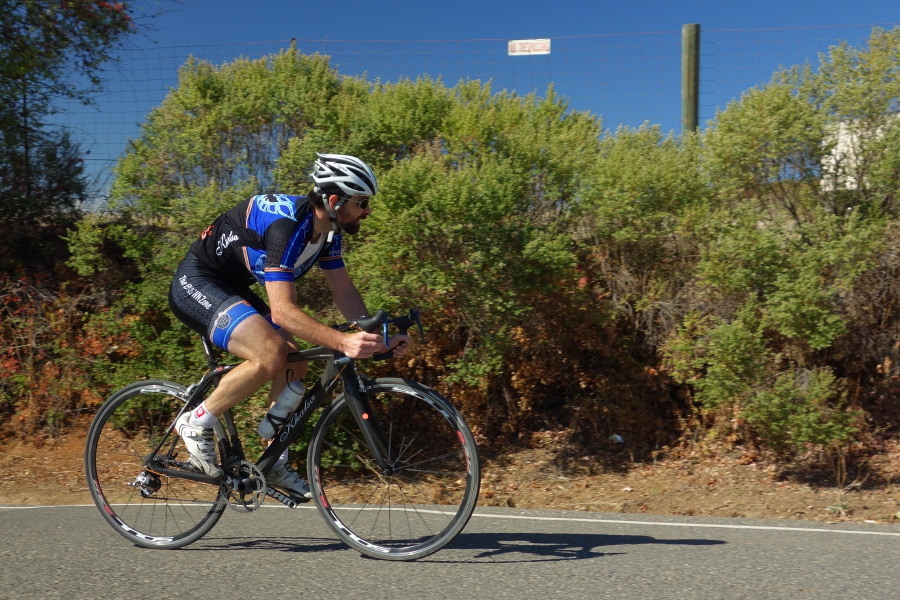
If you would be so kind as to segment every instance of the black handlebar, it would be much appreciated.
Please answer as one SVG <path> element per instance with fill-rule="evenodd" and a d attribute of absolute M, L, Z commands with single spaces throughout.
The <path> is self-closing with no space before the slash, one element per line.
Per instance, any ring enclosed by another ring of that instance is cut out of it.
<path fill-rule="evenodd" d="M 354 325 L 360 329 L 368 333 L 373 333 L 383 327 L 387 322 L 388 313 L 383 309 L 379 309 L 373 316 L 363 317 L 349 323 L 347 325 L 351 327 Z"/>
<path fill-rule="evenodd" d="M 401 334 L 406 334 L 411 327 L 417 327 L 421 341 L 425 341 L 424 331 L 421 321 L 419 308 L 411 308 L 406 315 L 390 318 L 387 312 L 383 309 L 379 309 L 373 316 L 360 318 L 335 327 L 339 330 L 345 332 L 356 327 L 368 333 L 374 333 L 380 330 L 383 336 L 384 345 L 388 347 L 389 339 L 389 325 L 394 325 Z M 389 348 L 388 352 L 373 354 L 372 360 L 385 360 L 393 357 L 393 350 Z M 350 361 L 343 357 L 334 362 L 339 366 Z"/>

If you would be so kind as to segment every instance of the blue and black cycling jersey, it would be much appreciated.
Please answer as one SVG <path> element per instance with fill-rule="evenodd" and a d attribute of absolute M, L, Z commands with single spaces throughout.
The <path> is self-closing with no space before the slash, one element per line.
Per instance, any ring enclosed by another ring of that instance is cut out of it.
<path fill-rule="evenodd" d="M 256 281 L 263 284 L 269 281 L 293 281 L 302 276 L 317 262 L 323 270 L 344 267 L 341 252 L 341 237 L 338 233 L 329 241 L 323 235 L 315 245 L 311 243 L 313 235 L 313 211 L 307 197 L 278 194 L 266 194 L 252 197 L 224 213 L 191 245 L 191 250 L 203 264 L 212 269 L 225 279 L 241 285 L 249 285 Z"/>

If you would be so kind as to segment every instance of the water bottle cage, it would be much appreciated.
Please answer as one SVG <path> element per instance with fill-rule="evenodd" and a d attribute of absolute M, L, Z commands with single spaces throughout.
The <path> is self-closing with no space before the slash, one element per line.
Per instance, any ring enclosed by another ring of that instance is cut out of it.
<path fill-rule="evenodd" d="M 270 422 L 272 426 L 275 433 L 277 434 L 280 429 L 284 424 L 287 420 L 287 416 L 285 417 L 281 417 L 268 413 L 265 418 Z"/>

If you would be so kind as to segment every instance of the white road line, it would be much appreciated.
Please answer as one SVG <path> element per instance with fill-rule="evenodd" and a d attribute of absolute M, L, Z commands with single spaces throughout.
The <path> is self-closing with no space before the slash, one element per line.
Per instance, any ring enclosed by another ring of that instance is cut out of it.
<path fill-rule="evenodd" d="M 685 523 L 658 521 L 644 521 L 588 518 L 511 515 L 475 512 L 471 517 L 518 520 L 549 521 L 631 525 L 694 528 L 749 530 L 760 530 L 786 532 L 802 532 L 844 534 L 884 536 L 900 537 L 900 532 L 893 532 L 797 527 L 700 523 Z M 88 507 L 94 505 L 84 505 L 32 506 L 0 506 L 0 510 L 24 510 L 50 508 Z M 276 508 L 287 509 L 287 507 L 273 504 L 265 504 L 260 508 Z M 299 505 L 297 509 L 316 510 L 314 505 Z M 429 513 L 438 511 L 423 510 Z M 378 510 L 373 507 L 369 510 Z"/>
<path fill-rule="evenodd" d="M 666 522 L 581 518 L 553 517 L 514 515 L 507 515 L 475 512 L 472 517 L 547 521 L 584 522 L 594 523 L 681 527 L 725 529 L 768 530 L 786 532 L 808 532 L 892 536 L 900 537 L 900 532 L 890 532 L 796 527 L 766 526 L 718 524 Z"/>

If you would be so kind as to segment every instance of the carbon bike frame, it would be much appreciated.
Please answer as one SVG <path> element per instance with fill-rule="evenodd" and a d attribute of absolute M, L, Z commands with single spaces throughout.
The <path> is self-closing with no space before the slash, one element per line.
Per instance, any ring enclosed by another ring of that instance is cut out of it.
<path fill-rule="evenodd" d="M 358 425 L 380 471 L 385 474 L 391 474 L 393 466 L 384 458 L 388 455 L 386 439 L 370 407 L 366 393 L 367 381 L 359 372 L 353 359 L 325 347 L 318 347 L 287 354 L 286 363 L 324 361 L 325 369 L 319 381 L 305 393 L 297 407 L 287 418 L 284 424 L 276 433 L 276 437 L 255 464 L 265 476 L 272 469 L 279 456 L 295 441 L 312 415 L 330 396 L 338 385 L 342 383 L 347 406 Z M 391 319 L 382 308 L 375 315 L 335 327 L 340 331 L 346 331 L 353 326 L 369 332 L 381 330 L 385 345 L 388 346 L 388 325 L 393 324 L 403 335 L 415 325 L 423 342 L 424 336 L 418 308 L 411 308 L 407 315 Z M 191 410 L 200 404 L 210 388 L 237 365 L 220 365 L 211 342 L 204 336 L 202 340 L 209 370 L 200 381 L 186 389 L 184 410 Z M 225 483 L 233 489 L 241 489 L 241 483 L 227 474 L 215 479 L 205 474 L 166 468 L 153 462 L 153 458 L 159 453 L 166 439 L 172 439 L 170 450 L 174 448 L 177 438 L 170 438 L 174 428 L 174 420 L 164 437 L 144 461 L 145 468 L 163 475 L 184 478 L 213 485 Z M 222 416 L 225 426 L 226 437 L 219 441 L 223 467 L 227 469 L 246 459 L 231 410 L 227 410 Z M 288 506 L 297 505 L 289 498 L 269 486 L 266 492 Z M 389 352 L 372 357 L 377 360 L 388 358 L 393 354 Z"/>
<path fill-rule="evenodd" d="M 294 412 L 290 414 L 272 442 L 256 463 L 263 475 L 268 473 L 284 450 L 294 443 L 313 413 L 328 399 L 338 385 L 342 383 L 347 405 L 358 424 L 366 442 L 374 456 L 379 468 L 384 472 L 390 472 L 390 467 L 385 458 L 387 446 L 383 434 L 374 417 L 364 391 L 365 383 L 353 360 L 324 347 L 289 353 L 286 363 L 306 361 L 326 361 L 325 369 L 319 381 L 305 393 Z M 199 405 L 209 389 L 237 365 L 219 365 L 210 343 L 204 337 L 203 344 L 210 369 L 199 382 L 191 386 L 187 391 L 184 410 L 189 410 Z M 223 467 L 228 468 L 245 459 L 244 453 L 232 413 L 229 409 L 222 416 L 227 436 L 221 440 Z M 162 475 L 185 478 L 214 485 L 225 482 L 234 487 L 241 483 L 232 479 L 227 474 L 217 479 L 204 474 L 164 468 L 157 464 L 152 464 L 152 459 L 162 448 L 165 438 L 148 457 L 146 466 Z M 290 506 L 291 500 L 269 487 L 270 495 Z M 174 422 L 170 427 L 170 433 L 174 426 Z"/>
<path fill-rule="evenodd" d="M 325 370 L 320 379 L 311 389 L 306 392 L 294 412 L 287 417 L 285 423 L 276 434 L 276 438 L 256 463 L 264 475 L 273 467 L 278 457 L 295 441 L 315 410 L 319 408 L 332 393 L 339 383 L 343 384 L 344 395 L 348 406 L 360 428 L 366 443 L 372 452 L 379 467 L 383 471 L 389 469 L 385 456 L 387 446 L 382 432 L 378 425 L 370 408 L 365 391 L 365 383 L 352 359 L 340 355 L 336 356 L 333 351 L 323 348 L 316 348 L 309 350 L 288 354 L 287 362 L 326 360 Z"/>

